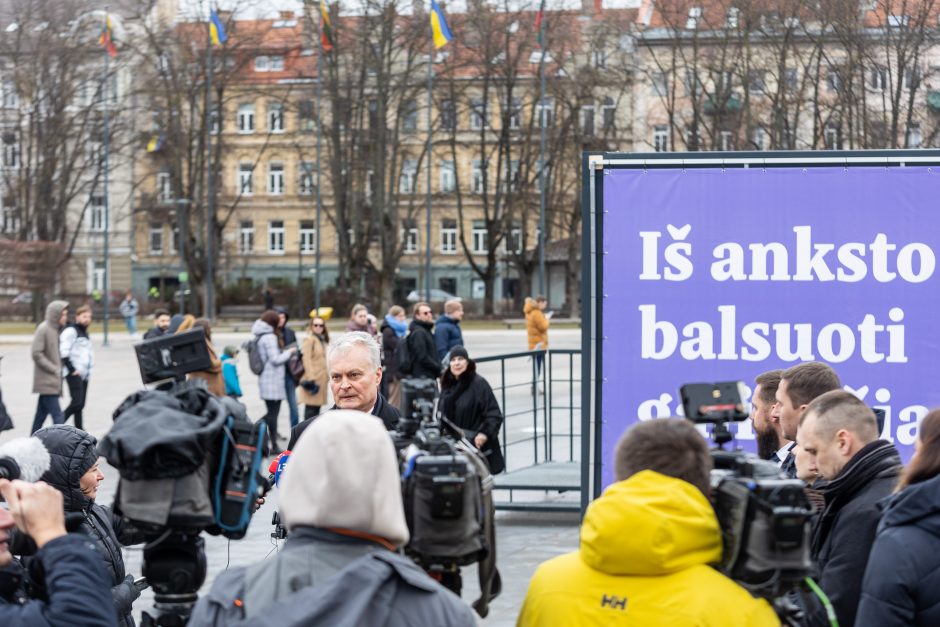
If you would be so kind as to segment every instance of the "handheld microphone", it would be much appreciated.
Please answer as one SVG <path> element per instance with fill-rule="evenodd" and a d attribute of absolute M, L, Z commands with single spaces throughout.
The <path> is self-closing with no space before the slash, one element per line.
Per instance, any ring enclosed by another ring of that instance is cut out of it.
<path fill-rule="evenodd" d="M 276 486 L 286 466 L 286 464 L 291 453 L 291 450 L 285 450 L 274 458 L 269 465 L 269 482 L 272 482 Z"/>
<path fill-rule="evenodd" d="M 40 439 L 33 437 L 24 437 L 11 440 L 0 446 L 0 477 L 12 480 L 19 479 L 29 482 L 37 482 L 51 466 L 51 459 L 48 451 Z"/>

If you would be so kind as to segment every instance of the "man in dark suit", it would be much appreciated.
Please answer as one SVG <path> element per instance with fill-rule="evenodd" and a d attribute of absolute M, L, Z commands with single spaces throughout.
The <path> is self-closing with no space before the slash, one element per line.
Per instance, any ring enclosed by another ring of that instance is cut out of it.
<path fill-rule="evenodd" d="M 331 343 L 327 357 L 327 365 L 331 390 L 335 404 L 329 409 L 352 409 L 371 414 L 382 419 L 387 429 L 392 430 L 397 426 L 400 415 L 398 409 L 389 404 L 379 392 L 379 387 L 382 377 L 382 369 L 378 344 L 371 335 L 361 332 L 350 332 Z M 304 430 L 316 419 L 312 418 L 300 423 L 291 430 L 290 438 L 287 449 L 291 450 Z"/>

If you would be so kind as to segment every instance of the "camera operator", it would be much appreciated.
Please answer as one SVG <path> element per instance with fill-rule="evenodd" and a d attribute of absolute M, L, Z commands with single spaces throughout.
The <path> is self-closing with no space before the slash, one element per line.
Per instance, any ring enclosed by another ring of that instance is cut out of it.
<path fill-rule="evenodd" d="M 753 598 L 746 590 L 710 566 L 722 558 L 722 539 L 718 521 L 707 497 L 712 460 L 707 443 L 690 422 L 676 419 L 657 419 L 635 425 L 619 440 L 614 455 L 616 482 L 588 507 L 581 530 L 579 550 L 542 563 L 533 577 L 516 626 L 533 627 L 574 624 L 694 625 L 780 625 L 780 620 L 766 601 Z"/>
<path fill-rule="evenodd" d="M 409 540 L 402 499 L 396 451 L 381 421 L 358 411 L 329 411 L 311 422 L 294 449 L 281 484 L 280 512 L 290 533 L 283 549 L 274 558 L 219 574 L 209 593 L 199 600 L 192 615 L 190 624 L 203 626 L 231 624 L 243 619 L 261 619 L 266 624 L 343 624 L 430 627 L 475 625 L 472 610 L 396 550 Z"/>
<path fill-rule="evenodd" d="M 830 600 L 840 625 L 854 625 L 859 603 L 863 577 L 882 513 L 876 503 L 892 493 L 902 468 L 899 454 L 891 443 L 880 439 L 875 415 L 867 405 L 850 393 L 842 390 L 833 390 L 814 399 L 807 407 L 800 421 L 797 440 L 815 462 L 818 474 L 829 482 L 824 489 L 825 506 L 813 530 L 812 555 L 819 572 L 818 583 Z M 830 625 L 823 604 L 807 596 L 807 625 Z"/>
<path fill-rule="evenodd" d="M 0 479 L 0 489 L 9 511 L 0 505 L 0 568 L 7 568 L 14 560 L 7 546 L 8 532 L 15 524 L 21 532 L 29 534 L 38 548 L 35 558 L 42 564 L 49 600 L 31 600 L 22 602 L 3 591 L 0 595 L 0 625 L 27 625 L 31 627 L 77 627 L 116 626 L 115 614 L 112 608 L 110 589 L 101 558 L 90 539 L 83 534 L 66 534 L 62 495 L 54 488 L 44 483 L 31 483 Z"/>
<path fill-rule="evenodd" d="M 379 392 L 379 387 L 383 374 L 379 346 L 372 336 L 364 332 L 348 332 L 330 344 L 327 357 L 327 367 L 331 390 L 335 404 L 329 409 L 350 409 L 360 411 L 381 418 L 387 430 L 395 429 L 401 416 L 397 408 L 388 403 Z M 318 418 L 314 417 L 303 421 L 291 430 L 288 449 L 292 451 L 301 434 Z"/>
<path fill-rule="evenodd" d="M 784 439 L 796 441 L 796 433 L 801 419 L 811 401 L 824 393 L 841 389 L 841 383 L 838 376 L 830 366 L 821 362 L 805 362 L 792 367 L 783 372 L 776 393 L 776 404 L 771 415 L 779 421 Z M 791 478 L 796 477 L 795 461 L 792 450 L 782 462 L 781 469 Z"/>

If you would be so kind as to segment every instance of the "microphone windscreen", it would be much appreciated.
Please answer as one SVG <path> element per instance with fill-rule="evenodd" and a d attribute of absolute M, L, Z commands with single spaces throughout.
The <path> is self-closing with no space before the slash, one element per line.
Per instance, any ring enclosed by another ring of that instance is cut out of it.
<path fill-rule="evenodd" d="M 0 458 L 8 458 L 14 461 L 20 468 L 20 479 L 29 482 L 38 481 L 51 466 L 51 458 L 42 441 L 34 437 L 27 437 L 14 439 L 0 445 Z"/>

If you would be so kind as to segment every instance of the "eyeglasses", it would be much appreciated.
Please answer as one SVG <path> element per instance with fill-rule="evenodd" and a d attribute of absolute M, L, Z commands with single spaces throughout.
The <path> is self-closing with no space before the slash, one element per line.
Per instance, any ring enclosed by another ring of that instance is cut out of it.
<path fill-rule="evenodd" d="M 317 327 L 322 328 L 326 325 L 322 324 L 314 323 L 311 325 L 316 328 Z"/>

